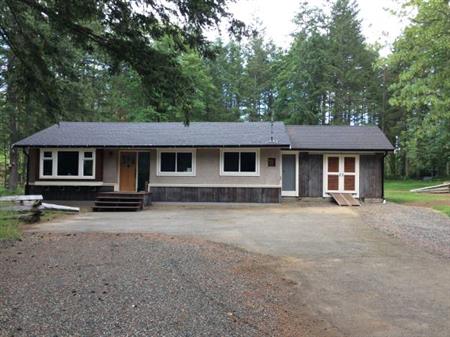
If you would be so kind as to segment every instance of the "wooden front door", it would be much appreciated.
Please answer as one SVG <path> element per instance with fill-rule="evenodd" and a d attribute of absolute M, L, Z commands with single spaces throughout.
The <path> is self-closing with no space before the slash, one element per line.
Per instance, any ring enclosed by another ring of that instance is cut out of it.
<path fill-rule="evenodd" d="M 359 156 L 355 155 L 337 155 L 326 155 L 324 162 L 324 196 L 330 192 L 350 193 L 358 195 L 359 193 L 358 181 L 359 177 Z"/>
<path fill-rule="evenodd" d="M 136 192 L 136 152 L 120 152 L 120 192 Z"/>

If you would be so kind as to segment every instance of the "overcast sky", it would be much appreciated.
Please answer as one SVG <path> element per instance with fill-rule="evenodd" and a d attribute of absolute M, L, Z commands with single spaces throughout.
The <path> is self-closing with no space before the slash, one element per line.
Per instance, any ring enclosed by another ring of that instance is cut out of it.
<path fill-rule="evenodd" d="M 262 22 L 266 29 L 266 35 L 273 40 L 275 44 L 286 49 L 291 41 L 290 34 L 294 31 L 295 27 L 292 21 L 295 14 L 299 8 L 300 0 L 237 0 L 237 2 L 230 5 L 231 12 L 239 19 L 247 23 L 255 22 L 255 18 L 259 18 Z M 362 29 L 369 43 L 379 42 L 388 46 L 382 50 L 383 56 L 390 52 L 389 46 L 401 32 L 403 25 L 400 19 L 387 12 L 384 8 L 397 9 L 399 3 L 395 0 L 357 0 L 360 10 L 359 15 L 362 22 Z M 321 4 L 323 0 L 314 0 L 309 3 Z M 217 37 L 217 33 L 211 35 Z"/>

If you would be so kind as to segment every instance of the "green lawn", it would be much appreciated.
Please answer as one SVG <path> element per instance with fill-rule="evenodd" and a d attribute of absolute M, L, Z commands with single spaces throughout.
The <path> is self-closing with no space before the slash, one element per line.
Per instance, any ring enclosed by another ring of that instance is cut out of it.
<path fill-rule="evenodd" d="M 14 240 L 20 238 L 21 234 L 21 230 L 20 227 L 26 223 L 20 221 L 16 219 L 17 213 L 10 212 L 4 211 L 0 211 L 0 240 Z M 60 212 L 54 211 L 44 211 L 40 218 L 40 222 L 45 222 L 53 220 L 65 216 L 65 214 Z"/>
<path fill-rule="evenodd" d="M 411 189 L 419 188 L 443 183 L 445 181 L 449 181 L 450 179 L 446 180 L 421 181 L 417 180 L 387 180 L 385 183 L 385 196 L 386 200 L 398 203 L 405 204 L 428 207 L 438 210 L 450 216 L 450 195 L 422 193 L 418 193 L 410 192 Z"/>
<path fill-rule="evenodd" d="M 4 211 L 0 211 L 0 240 L 4 240 L 17 239 L 20 237 L 20 231 L 19 226 L 20 224 L 18 220 L 14 218 L 14 214 L 10 212 Z"/>
<path fill-rule="evenodd" d="M 19 221 L 15 218 L 14 213 L 2 210 L 0 210 L 0 240 L 17 239 L 20 237 Z M 4 188 L 3 186 L 0 186 L 0 196 L 8 195 L 21 194 L 19 190 L 17 193 L 12 193 Z M 0 207 L 6 205 L 1 204 Z"/>
<path fill-rule="evenodd" d="M 24 194 L 24 191 L 22 187 L 20 187 L 15 191 L 10 191 L 6 189 L 2 186 L 0 186 L 0 196 L 13 195 L 20 195 Z"/>
<path fill-rule="evenodd" d="M 20 237 L 20 221 L 14 218 L 18 214 L 15 214 L 12 212 L 5 211 L 0 209 L 0 240 L 17 239 Z M 2 186 L 0 186 L 0 196 L 11 195 L 19 195 L 23 194 L 23 189 L 18 189 L 17 191 L 13 192 L 7 190 Z M 1 206 L 7 206 L 5 205 L 0 205 Z"/>

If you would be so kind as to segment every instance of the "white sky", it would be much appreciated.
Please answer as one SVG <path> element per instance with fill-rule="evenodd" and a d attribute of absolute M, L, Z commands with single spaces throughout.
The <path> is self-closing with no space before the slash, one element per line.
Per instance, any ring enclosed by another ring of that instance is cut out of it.
<path fill-rule="evenodd" d="M 266 35 L 269 39 L 272 39 L 275 44 L 283 48 L 287 48 L 292 40 L 290 34 L 295 30 L 295 26 L 292 21 L 300 6 L 303 1 L 297 0 L 237 0 L 236 3 L 230 4 L 229 8 L 236 18 L 248 23 L 255 23 L 255 17 L 259 19 L 265 27 Z M 391 44 L 400 33 L 404 25 L 399 18 L 389 13 L 386 9 L 399 9 L 398 0 L 357 0 L 360 10 L 359 15 L 362 22 L 362 30 L 369 43 L 373 43 L 377 42 L 386 47 L 382 49 L 381 54 L 385 55 L 389 53 Z M 311 0 L 310 3 L 319 6 L 324 3 L 324 0 Z M 219 33 L 210 33 L 209 37 L 216 37 Z M 226 32 L 222 32 L 222 37 L 226 40 Z"/>

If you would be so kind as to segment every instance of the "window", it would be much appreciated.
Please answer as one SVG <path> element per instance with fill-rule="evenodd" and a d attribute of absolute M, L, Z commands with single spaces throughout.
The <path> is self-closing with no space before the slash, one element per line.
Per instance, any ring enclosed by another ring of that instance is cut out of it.
<path fill-rule="evenodd" d="M 175 176 L 179 175 L 184 176 L 195 176 L 195 150 L 158 150 L 158 170 L 157 174 L 160 176 Z"/>
<path fill-rule="evenodd" d="M 192 153 L 177 153 L 176 170 L 178 172 L 191 172 L 192 170 Z"/>
<path fill-rule="evenodd" d="M 227 172 L 239 172 L 239 161 L 240 153 L 238 152 L 225 152 L 224 155 L 224 171 Z"/>
<path fill-rule="evenodd" d="M 161 172 L 176 172 L 176 153 L 169 153 L 163 152 L 165 153 L 161 153 Z"/>
<path fill-rule="evenodd" d="M 43 171 L 43 176 L 52 176 L 53 174 L 53 153 L 49 151 L 44 151 L 43 154 L 43 160 L 42 158 L 43 165 L 42 163 Z"/>
<path fill-rule="evenodd" d="M 94 163 L 93 156 L 93 152 L 83 152 L 84 157 L 83 158 L 83 175 L 86 176 L 93 176 L 93 167 Z"/>
<path fill-rule="evenodd" d="M 240 176 L 259 176 L 259 150 L 221 150 L 221 164 L 220 173 L 221 175 Z"/>
<path fill-rule="evenodd" d="M 252 152 L 241 152 L 240 154 L 241 158 L 240 163 L 240 171 L 243 172 L 256 172 L 256 153 Z"/>
<path fill-rule="evenodd" d="M 40 178 L 53 179 L 57 178 L 66 179 L 93 179 L 95 176 L 95 151 L 91 150 L 77 149 L 73 149 L 69 150 L 65 149 L 41 149 L 40 172 Z"/>
<path fill-rule="evenodd" d="M 57 154 L 57 176 L 79 176 L 79 153 L 76 151 L 59 151 Z"/>

